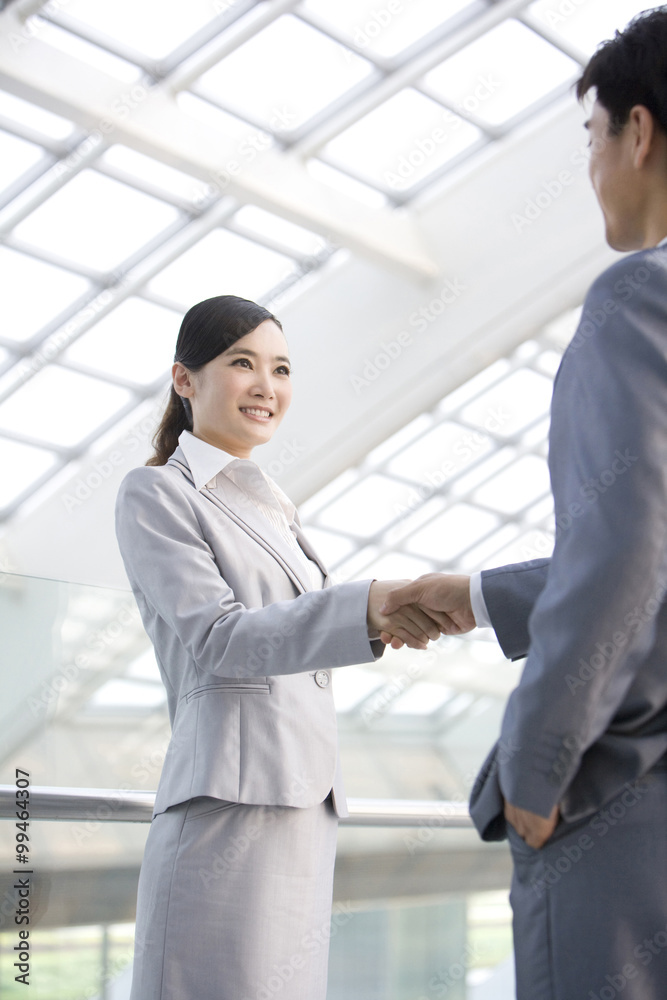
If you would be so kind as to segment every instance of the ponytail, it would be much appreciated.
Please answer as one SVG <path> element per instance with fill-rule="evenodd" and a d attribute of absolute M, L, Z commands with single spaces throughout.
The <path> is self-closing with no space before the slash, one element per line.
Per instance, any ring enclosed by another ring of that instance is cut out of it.
<path fill-rule="evenodd" d="M 153 438 L 152 443 L 155 453 L 145 464 L 149 466 L 160 466 L 165 465 L 177 446 L 179 437 L 183 430 L 192 430 L 191 412 L 189 401 L 178 395 L 172 384 L 168 403 L 160 424 Z"/>

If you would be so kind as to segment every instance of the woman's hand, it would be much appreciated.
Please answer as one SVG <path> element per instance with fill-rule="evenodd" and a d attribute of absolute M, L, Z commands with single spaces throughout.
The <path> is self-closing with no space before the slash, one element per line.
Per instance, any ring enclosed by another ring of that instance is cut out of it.
<path fill-rule="evenodd" d="M 373 581 L 369 593 L 367 619 L 369 627 L 377 629 L 383 642 L 399 649 L 403 644 L 416 649 L 427 649 L 428 641 L 439 638 L 441 630 L 441 623 L 434 618 L 433 614 L 414 604 L 401 605 L 391 614 L 380 614 L 380 608 L 388 598 L 391 591 L 409 584 L 411 581 Z"/>
<path fill-rule="evenodd" d="M 441 633 L 448 635 L 456 635 L 470 631 L 476 626 L 470 598 L 470 580 L 469 576 L 429 573 L 401 587 L 395 585 L 381 609 L 381 613 L 393 619 L 396 614 L 406 610 L 406 606 L 417 607 L 439 626 Z M 380 636 L 386 643 L 391 642 L 392 647 L 400 648 L 401 642 L 392 641 L 389 634 Z M 386 633 L 391 633 L 391 629 L 387 629 Z"/>

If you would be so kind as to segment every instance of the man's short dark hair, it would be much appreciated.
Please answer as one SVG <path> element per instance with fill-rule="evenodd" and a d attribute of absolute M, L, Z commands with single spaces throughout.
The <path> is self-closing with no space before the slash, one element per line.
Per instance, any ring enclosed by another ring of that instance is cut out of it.
<path fill-rule="evenodd" d="M 661 128 L 667 133 L 667 5 L 645 11 L 636 16 L 622 32 L 617 31 L 614 38 L 602 43 L 589 61 L 577 86 L 577 96 L 581 100 L 592 88 L 596 88 L 597 100 L 609 113 L 611 133 L 619 134 L 627 123 L 631 108 L 641 104 L 650 111 Z"/>

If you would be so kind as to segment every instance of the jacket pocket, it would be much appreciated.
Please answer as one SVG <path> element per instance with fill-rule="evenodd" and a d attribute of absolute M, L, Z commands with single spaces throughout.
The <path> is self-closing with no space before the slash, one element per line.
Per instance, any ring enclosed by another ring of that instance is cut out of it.
<path fill-rule="evenodd" d="M 185 695 L 186 703 L 190 701 L 208 694 L 224 692 L 246 692 L 266 694 L 270 693 L 270 684 L 264 679 L 255 681 L 251 680 L 232 680 L 228 683 L 223 684 L 219 683 L 205 685 L 192 690 Z"/>

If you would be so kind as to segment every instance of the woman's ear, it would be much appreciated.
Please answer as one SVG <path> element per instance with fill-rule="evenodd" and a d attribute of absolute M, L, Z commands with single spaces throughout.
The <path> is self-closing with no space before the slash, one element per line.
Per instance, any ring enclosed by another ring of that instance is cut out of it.
<path fill-rule="evenodd" d="M 172 367 L 172 379 L 174 388 L 178 395 L 187 398 L 193 395 L 194 389 L 192 378 L 192 374 L 181 362 L 176 362 Z"/>

